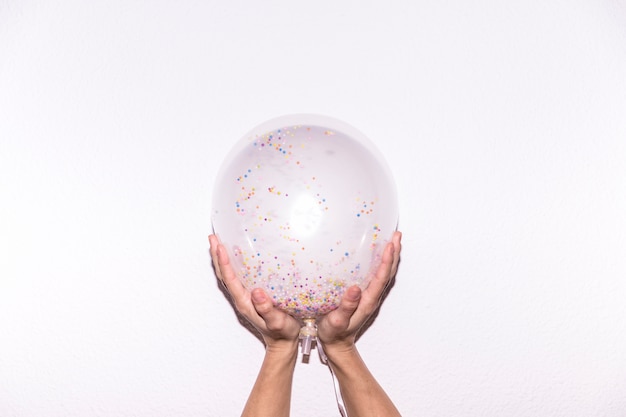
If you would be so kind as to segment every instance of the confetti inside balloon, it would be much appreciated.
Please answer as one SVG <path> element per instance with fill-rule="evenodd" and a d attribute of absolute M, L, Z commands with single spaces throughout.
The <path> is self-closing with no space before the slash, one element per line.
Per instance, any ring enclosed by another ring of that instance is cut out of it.
<path fill-rule="evenodd" d="M 387 165 L 370 141 L 352 127 L 331 118 L 307 115 L 291 115 L 272 120 L 256 128 L 237 143 L 225 160 L 218 174 L 214 189 L 212 219 L 214 231 L 227 250 L 234 268 L 245 287 L 264 289 L 279 308 L 300 319 L 314 319 L 337 308 L 345 290 L 354 284 L 365 288 L 380 262 L 383 250 L 396 228 L 398 215 L 397 197 L 394 183 Z"/>

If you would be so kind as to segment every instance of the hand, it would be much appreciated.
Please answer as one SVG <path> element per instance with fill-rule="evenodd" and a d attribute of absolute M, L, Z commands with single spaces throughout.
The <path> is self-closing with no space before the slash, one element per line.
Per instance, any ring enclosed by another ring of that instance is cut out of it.
<path fill-rule="evenodd" d="M 215 272 L 218 278 L 225 286 L 232 298 L 236 309 L 262 334 L 267 350 L 277 350 L 286 349 L 295 351 L 297 348 L 299 332 L 301 325 L 296 319 L 284 312 L 274 307 L 271 299 L 260 287 L 251 291 L 246 289 L 236 275 L 233 269 L 224 246 L 220 243 L 215 235 L 209 235 L 211 257 Z"/>
<path fill-rule="evenodd" d="M 374 276 L 366 289 L 362 291 L 358 286 L 352 286 L 346 290 L 338 308 L 318 320 L 318 338 L 323 345 L 326 352 L 330 357 L 335 351 L 348 351 L 354 347 L 357 332 L 380 305 L 382 295 L 385 289 L 397 271 L 401 248 L 401 233 L 396 231 L 384 250 L 381 263 Z"/>

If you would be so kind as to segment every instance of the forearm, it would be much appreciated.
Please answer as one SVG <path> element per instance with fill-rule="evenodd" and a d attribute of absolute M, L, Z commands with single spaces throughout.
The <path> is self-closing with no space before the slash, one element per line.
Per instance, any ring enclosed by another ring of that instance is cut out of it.
<path fill-rule="evenodd" d="M 346 349 L 327 352 L 329 363 L 339 383 L 343 398 L 349 417 L 387 417 L 400 416 L 400 414 L 390 399 L 366 366 L 354 345 L 350 349 Z"/>
<path fill-rule="evenodd" d="M 292 349 L 282 349 L 280 350 L 268 348 L 260 371 L 244 409 L 241 417 L 289 417 L 293 374 L 297 355 L 297 345 Z"/>

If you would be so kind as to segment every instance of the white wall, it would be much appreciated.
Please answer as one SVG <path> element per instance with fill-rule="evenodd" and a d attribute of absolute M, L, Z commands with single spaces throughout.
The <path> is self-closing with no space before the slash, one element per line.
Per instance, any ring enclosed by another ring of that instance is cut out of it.
<path fill-rule="evenodd" d="M 404 233 L 403 259 L 397 281 L 378 318 L 358 344 L 369 365 L 405 416 L 625 416 L 626 404 L 626 5 L 619 1 L 414 1 L 376 2 L 204 1 L 24 2 L 9 0 L 0 4 L 0 416 L 231 416 L 240 413 L 261 361 L 264 347 L 238 321 L 217 285 L 209 265 L 210 198 L 216 170 L 228 147 L 255 124 L 284 113 L 311 112 L 338 117 L 362 130 L 376 142 L 392 166 L 401 194 L 401 229 Z M 337 415 L 329 371 L 315 359 L 297 365 L 292 415 L 305 416 Z"/>

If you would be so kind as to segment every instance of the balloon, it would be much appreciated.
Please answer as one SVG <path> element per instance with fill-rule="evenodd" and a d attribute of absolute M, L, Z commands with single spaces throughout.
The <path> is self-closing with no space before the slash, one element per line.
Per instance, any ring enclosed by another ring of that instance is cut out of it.
<path fill-rule="evenodd" d="M 377 150 L 365 136 L 347 124 L 327 117 L 308 115 L 292 115 L 278 118 L 262 124 L 241 139 L 228 154 L 217 176 L 214 189 L 212 219 L 214 232 L 225 246 L 238 276 L 245 287 L 251 289 L 259 287 L 265 290 L 279 308 L 298 318 L 314 319 L 337 308 L 345 290 L 354 284 L 365 288 L 380 263 L 383 249 L 397 227 L 398 211 L 396 188 L 389 169 Z"/>

